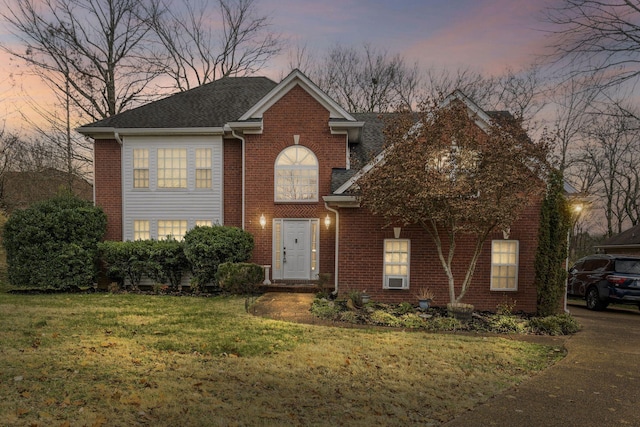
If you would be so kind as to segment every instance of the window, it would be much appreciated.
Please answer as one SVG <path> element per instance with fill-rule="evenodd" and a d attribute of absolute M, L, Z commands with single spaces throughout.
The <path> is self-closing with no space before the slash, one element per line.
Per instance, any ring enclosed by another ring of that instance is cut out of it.
<path fill-rule="evenodd" d="M 317 159 L 314 153 L 306 147 L 296 145 L 286 148 L 281 152 L 276 160 L 275 167 L 275 201 L 318 201 L 318 164 Z"/>
<path fill-rule="evenodd" d="M 212 188 L 212 150 L 209 148 L 203 148 L 201 149 L 196 149 L 195 180 L 196 188 L 204 189 L 208 189 Z"/>
<path fill-rule="evenodd" d="M 384 242 L 384 279 L 383 288 L 388 289 L 407 289 L 409 286 L 409 272 L 410 250 L 410 241 L 406 239 L 386 239 Z"/>
<path fill-rule="evenodd" d="M 187 230 L 187 220 L 158 220 L 158 240 L 165 240 L 169 237 L 178 240 L 183 240 L 185 234 Z"/>
<path fill-rule="evenodd" d="M 195 226 L 212 226 L 212 221 L 210 220 L 196 220 L 195 222 Z"/>
<path fill-rule="evenodd" d="M 491 290 L 513 291 L 517 290 L 518 272 L 519 242 L 516 240 L 493 240 L 492 245 L 491 283 Z"/>
<path fill-rule="evenodd" d="M 150 228 L 148 220 L 134 220 L 134 240 L 150 240 Z"/>
<path fill-rule="evenodd" d="M 187 188 L 187 149 L 158 149 L 158 188 Z"/>
<path fill-rule="evenodd" d="M 149 149 L 133 149 L 133 188 L 149 188 Z"/>

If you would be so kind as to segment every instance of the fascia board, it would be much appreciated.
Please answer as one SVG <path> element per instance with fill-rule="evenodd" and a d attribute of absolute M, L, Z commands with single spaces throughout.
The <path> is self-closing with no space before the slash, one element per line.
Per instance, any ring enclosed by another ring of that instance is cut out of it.
<path fill-rule="evenodd" d="M 122 136 L 159 135 L 224 135 L 224 128 L 220 127 L 176 128 L 122 128 L 80 127 L 75 130 L 83 135 L 91 137 L 95 139 L 108 138 L 113 138 L 115 134 Z"/>
<path fill-rule="evenodd" d="M 340 207 L 351 207 L 356 208 L 361 206 L 359 200 L 356 196 L 348 195 L 331 195 L 329 196 L 323 196 L 323 201 L 333 206 Z"/>
<path fill-rule="evenodd" d="M 258 118 L 262 118 L 263 113 L 279 100 L 293 88 L 298 84 L 330 112 L 330 118 L 335 119 L 342 119 L 355 122 L 355 118 L 351 115 L 326 94 L 314 83 L 300 71 L 296 69 L 292 72 L 242 116 L 238 119 L 241 121 Z"/>

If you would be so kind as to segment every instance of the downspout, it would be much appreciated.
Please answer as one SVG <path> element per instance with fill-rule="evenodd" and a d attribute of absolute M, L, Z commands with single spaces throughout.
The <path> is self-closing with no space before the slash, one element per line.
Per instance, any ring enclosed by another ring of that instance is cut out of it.
<path fill-rule="evenodd" d="M 334 291 L 331 293 L 335 296 L 339 295 L 338 294 L 338 283 L 339 261 L 339 211 L 333 209 L 328 206 L 327 202 L 324 203 L 326 209 L 334 213 L 336 218 L 335 230 L 335 234 L 334 267 Z"/>
<path fill-rule="evenodd" d="M 124 170 L 123 171 L 124 159 L 123 141 L 118 131 L 114 131 L 114 136 L 116 140 L 120 147 L 120 152 L 121 156 L 120 161 L 120 173 L 121 187 L 120 191 L 121 197 L 121 205 L 120 209 L 121 219 L 121 234 L 120 239 L 124 242 L 125 224 L 125 199 L 124 195 L 125 193 Z M 94 183 L 95 181 L 95 175 L 94 177 Z M 95 188 L 95 182 L 94 185 Z"/>
<path fill-rule="evenodd" d="M 232 135 L 237 138 L 241 140 L 242 144 L 242 154 L 241 152 L 242 160 L 242 202 L 241 215 L 242 229 L 245 230 L 245 146 L 246 142 L 244 136 L 239 136 L 233 128 L 232 131 Z"/>

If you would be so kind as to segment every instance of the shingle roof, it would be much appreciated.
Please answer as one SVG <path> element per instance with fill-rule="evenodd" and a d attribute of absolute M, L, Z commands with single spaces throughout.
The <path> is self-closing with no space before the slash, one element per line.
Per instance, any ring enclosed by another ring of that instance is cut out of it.
<path fill-rule="evenodd" d="M 621 246 L 640 245 L 640 224 L 633 227 L 602 242 L 598 247 L 613 246 Z"/>
<path fill-rule="evenodd" d="M 276 86 L 275 82 L 265 77 L 226 77 L 184 92 L 177 93 L 168 97 L 84 126 L 82 128 L 112 127 L 117 128 L 180 128 L 203 127 L 221 127 L 225 124 L 236 120 Z"/>

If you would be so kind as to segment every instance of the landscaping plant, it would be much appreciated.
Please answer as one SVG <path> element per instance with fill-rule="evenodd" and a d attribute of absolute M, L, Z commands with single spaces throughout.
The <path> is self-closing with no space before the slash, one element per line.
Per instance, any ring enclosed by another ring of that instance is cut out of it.
<path fill-rule="evenodd" d="M 16 287 L 47 288 L 62 290 L 90 286 L 95 282 L 96 275 L 97 245 L 106 231 L 106 216 L 100 208 L 93 206 L 91 202 L 81 200 L 70 194 L 63 194 L 53 199 L 35 204 L 26 209 L 14 212 L 4 225 L 3 244 L 6 249 L 8 269 L 8 278 L 11 284 Z"/>

